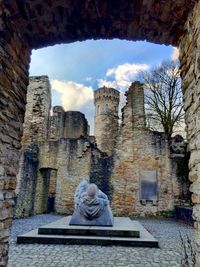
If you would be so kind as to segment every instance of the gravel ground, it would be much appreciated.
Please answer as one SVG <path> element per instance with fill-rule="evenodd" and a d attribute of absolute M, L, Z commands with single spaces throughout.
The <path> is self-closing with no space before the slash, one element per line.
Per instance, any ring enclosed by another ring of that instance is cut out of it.
<path fill-rule="evenodd" d="M 106 266 L 111 267 L 159 267 L 177 267 L 181 266 L 181 259 L 183 256 L 183 248 L 181 244 L 180 233 L 186 241 L 189 237 L 192 241 L 194 237 L 194 229 L 191 227 L 181 223 L 178 223 L 170 219 L 138 219 L 142 224 L 153 236 L 159 240 L 160 249 L 152 248 L 138 248 L 114 246 L 110 247 L 83 245 L 41 245 L 37 244 L 29 245 L 16 245 L 16 239 L 19 234 L 25 233 L 40 226 L 62 218 L 62 216 L 54 215 L 39 215 L 24 219 L 18 219 L 14 221 L 10 240 L 9 261 L 8 267 L 80 267 L 102 267 Z"/>

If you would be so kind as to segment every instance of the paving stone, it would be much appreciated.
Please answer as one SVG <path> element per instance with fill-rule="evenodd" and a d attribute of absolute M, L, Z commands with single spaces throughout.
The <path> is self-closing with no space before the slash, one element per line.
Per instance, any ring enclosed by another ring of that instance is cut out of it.
<path fill-rule="evenodd" d="M 40 245 L 36 244 L 30 245 L 16 245 L 16 239 L 17 235 L 22 234 L 45 224 L 50 223 L 63 217 L 62 216 L 54 215 L 39 215 L 24 219 L 18 219 L 14 221 L 10 240 L 9 261 L 8 267 L 61 267 L 103 267 L 101 266 L 112 267 L 116 266 L 119 267 L 166 267 L 179 267 L 181 260 L 181 253 L 182 249 L 180 239 L 180 232 L 185 239 L 188 235 L 193 241 L 194 233 L 194 229 L 191 227 L 184 224 L 175 222 L 174 220 L 166 219 L 139 219 L 140 223 L 160 241 L 161 249 L 152 248 L 114 247 L 93 246 L 71 245 Z"/>

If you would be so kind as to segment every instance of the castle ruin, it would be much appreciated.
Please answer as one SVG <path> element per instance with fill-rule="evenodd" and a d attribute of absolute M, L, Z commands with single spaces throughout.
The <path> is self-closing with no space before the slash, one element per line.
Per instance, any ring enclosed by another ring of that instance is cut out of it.
<path fill-rule="evenodd" d="M 116 215 L 158 215 L 166 211 L 172 211 L 179 200 L 180 188 L 176 174 L 176 169 L 172 163 L 169 146 L 164 134 L 150 131 L 146 127 L 144 105 L 144 90 L 139 82 L 133 82 L 126 95 L 127 100 L 122 112 L 122 121 L 119 125 L 118 111 L 120 96 L 119 92 L 112 88 L 100 88 L 94 92 L 95 116 L 95 136 L 89 136 L 89 125 L 83 113 L 76 111 L 66 111 L 60 106 L 53 107 L 52 115 L 50 115 L 51 105 L 51 90 L 47 75 L 39 77 L 31 77 L 28 89 L 27 110 L 25 117 L 20 164 L 20 170 L 18 175 L 17 202 L 15 216 L 20 217 L 54 211 L 61 214 L 72 214 L 74 203 L 73 199 L 75 189 L 82 179 L 86 178 L 95 183 L 111 198 L 112 209 Z"/>
<path fill-rule="evenodd" d="M 112 39 L 117 38 L 133 41 L 144 40 L 161 44 L 178 46 L 180 52 L 179 56 L 181 68 L 182 87 L 184 96 L 184 105 L 188 146 L 188 150 L 191 154 L 189 162 L 189 179 L 192 184 L 190 188 L 192 196 L 193 210 L 193 216 L 196 228 L 195 240 L 196 266 L 200 265 L 200 192 L 199 188 L 200 182 L 200 108 L 199 94 L 200 82 L 200 52 L 200 30 L 199 23 L 200 1 L 183 0 L 179 1 L 144 1 L 119 1 L 112 2 L 112 9 L 109 1 L 104 1 L 102 5 L 95 6 L 92 2 L 84 1 L 73 1 L 73 5 L 68 1 L 12 1 L 0 1 L 1 36 L 0 51 L 1 66 L 0 71 L 0 105 L 1 109 L 0 118 L 1 129 L 0 138 L 1 149 L 0 154 L 0 178 L 1 198 L 0 219 L 2 232 L 0 245 L 1 249 L 1 257 L 0 264 L 6 267 L 8 256 L 8 241 L 13 215 L 13 199 L 15 195 L 16 179 L 19 163 L 19 152 L 22 133 L 22 125 L 24 118 L 30 59 L 32 49 L 42 48 L 49 45 L 94 39 Z"/>

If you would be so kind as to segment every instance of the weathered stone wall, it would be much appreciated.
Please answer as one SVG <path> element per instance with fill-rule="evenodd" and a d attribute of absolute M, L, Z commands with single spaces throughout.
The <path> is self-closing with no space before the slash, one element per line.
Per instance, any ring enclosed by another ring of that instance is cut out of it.
<path fill-rule="evenodd" d="M 119 96 L 119 92 L 113 88 L 109 88 L 103 87 L 104 88 L 100 88 L 94 92 L 95 115 L 95 120 L 94 133 L 98 147 L 101 151 L 105 152 L 109 155 L 112 155 L 116 144 L 118 133 L 119 127 L 118 122 L 119 118 L 118 116 Z"/>
<path fill-rule="evenodd" d="M 112 1 L 102 0 L 101 2 L 95 1 L 82 1 L 78 0 L 68 1 L 56 1 L 52 0 L 44 1 L 40 0 L 34 1 L 30 0 L 22 1 L 6 0 L 7 11 L 14 26 L 20 30 L 21 34 L 25 35 L 29 43 L 31 48 L 39 48 L 54 44 L 81 41 L 88 39 L 111 39 L 115 38 L 131 40 L 133 41 L 140 40 L 145 40 L 162 44 L 176 44 L 183 32 L 183 27 L 189 13 L 193 7 L 196 0 L 184 0 L 174 1 L 164 0 L 160 1 L 156 0 L 146 0 L 134 1 L 130 0 L 118 1 Z"/>
<path fill-rule="evenodd" d="M 87 120 L 84 115 L 80 112 L 76 111 L 69 111 L 65 112 L 62 107 L 58 106 L 57 106 L 53 108 L 53 116 L 50 117 L 49 136 L 49 140 L 58 140 L 61 138 L 74 138 L 87 137 L 89 134 L 89 126 Z"/>
<path fill-rule="evenodd" d="M 34 104 L 28 111 L 32 110 L 32 121 L 39 121 L 38 126 L 45 125 L 45 127 L 39 127 L 42 132 L 35 131 L 39 137 L 38 144 L 40 150 L 38 158 L 39 164 L 36 176 L 33 175 L 27 179 L 26 174 L 27 173 L 26 150 L 21 163 L 21 168 L 20 177 L 21 185 L 17 187 L 19 196 L 16 216 L 24 216 L 33 213 L 42 213 L 48 211 L 48 200 L 55 198 L 55 210 L 57 213 L 68 214 L 72 213 L 74 205 L 74 193 L 77 186 L 84 177 L 88 177 L 91 182 L 95 182 L 109 197 L 113 199 L 112 205 L 117 215 L 145 214 L 159 214 L 159 212 L 173 209 L 175 200 L 179 195 L 179 187 L 177 186 L 176 175 L 169 158 L 169 148 L 167 142 L 162 134 L 148 131 L 145 127 L 144 96 L 144 92 L 140 83 L 136 82 L 129 88 L 127 95 L 127 102 L 123 112 L 123 117 L 120 135 L 118 137 L 118 116 L 119 92 L 113 89 L 107 88 L 101 88 L 95 92 L 96 115 L 95 120 L 96 125 L 101 143 L 110 148 L 108 156 L 108 151 L 103 152 L 96 146 L 94 138 L 87 135 L 88 129 L 87 121 L 82 113 L 69 111 L 65 112 L 62 107 L 58 106 L 53 108 L 53 116 L 48 117 L 49 111 L 44 116 L 40 116 L 43 112 L 35 112 Z M 140 194 L 141 188 L 141 173 L 146 170 L 154 171 L 156 175 L 159 198 L 152 203 L 149 201 L 142 203 Z M 43 111 L 48 110 L 42 105 L 50 106 L 48 102 L 50 91 L 45 89 L 44 100 L 41 96 L 40 102 Z M 32 93 L 32 100 L 38 97 L 37 89 L 35 97 L 33 87 L 29 89 Z M 27 196 L 26 192 L 33 195 L 33 202 L 27 200 Z M 102 121 L 102 117 L 107 117 L 107 123 L 111 125 L 106 129 L 107 125 Z M 108 111 L 115 116 L 114 127 Z M 35 101 L 38 110 L 42 109 L 36 100 Z M 30 136 L 35 134 L 30 127 L 29 126 Z M 32 163 L 28 162 L 31 168 L 35 168 Z M 26 208 L 27 212 L 24 211 L 24 203 L 26 203 Z M 49 129 L 46 125 L 49 119 Z M 48 137 L 45 132 L 49 132 Z M 29 103 L 33 105 L 33 101 Z"/>
<path fill-rule="evenodd" d="M 104 1 L 101 5 L 88 1 L 74 1 L 73 5 L 67 1 L 29 1 L 17 1 L 9 0 L 0 2 L 0 97 L 0 106 L 1 110 L 0 119 L 1 126 L 0 147 L 1 207 L 0 214 L 1 228 L 6 230 L 1 232 L 0 242 L 1 266 L 6 265 L 7 253 L 7 242 L 12 212 L 12 199 L 16 181 L 17 165 L 19 156 L 18 152 L 23 118 L 26 89 L 30 55 L 27 42 L 30 48 L 36 48 L 60 42 L 71 42 L 94 38 L 120 38 L 132 40 L 147 40 L 155 42 L 176 45 L 180 40 L 180 58 L 182 62 L 182 74 L 185 86 L 188 90 L 185 94 L 186 119 L 188 124 L 188 136 L 190 143 L 191 158 L 190 163 L 190 178 L 194 183 L 193 190 L 193 201 L 195 205 L 194 215 L 197 220 L 197 229 L 199 225 L 199 192 L 198 188 L 199 182 L 199 131 L 198 127 L 199 123 L 199 51 L 199 1 L 184 0 L 180 1 L 130 1 L 117 1 L 111 6 L 109 1 Z M 198 251 L 197 256 L 197 266 L 200 265 Z M 199 239 L 197 234 L 197 243 L 199 251 Z M 80 16 L 77 21 L 77 12 Z"/>
<path fill-rule="evenodd" d="M 25 146 L 35 142 L 39 142 L 47 139 L 48 128 L 50 111 L 51 105 L 51 90 L 49 80 L 47 76 L 35 76 L 29 78 L 29 84 L 27 92 L 27 103 L 26 107 L 25 120 L 23 126 L 23 131 L 22 146 L 25 147 Z"/>
<path fill-rule="evenodd" d="M 161 133 L 151 132 L 145 128 L 144 99 L 144 94 L 142 86 L 136 82 L 130 88 L 127 94 L 127 102 L 123 111 L 123 120 L 114 156 L 114 169 L 111 177 L 111 181 L 113 188 L 113 195 L 112 206 L 115 214 L 121 215 L 138 215 L 159 214 L 163 211 L 171 211 L 174 207 L 174 195 L 179 193 L 174 191 L 176 183 L 176 180 L 173 176 L 173 172 L 171 164 L 168 144 L 165 138 Z M 158 201 L 154 202 L 147 201 L 146 203 L 141 203 L 140 190 L 140 186 L 141 172 L 148 170 L 155 171 L 157 177 L 158 197 Z"/>
<path fill-rule="evenodd" d="M 176 135 L 171 139 L 170 146 L 170 157 L 172 161 L 173 169 L 177 178 L 177 184 L 178 188 L 177 189 L 179 192 L 179 200 L 177 204 L 187 206 L 191 204 L 191 194 L 189 190 L 190 185 L 191 183 L 188 178 L 189 174 L 189 166 L 188 168 L 189 162 L 190 154 L 187 150 L 187 143 L 182 136 L 178 135 Z"/>
<path fill-rule="evenodd" d="M 57 170 L 56 182 L 55 197 L 55 212 L 63 214 L 70 214 L 73 212 L 74 204 L 74 193 L 77 186 L 83 178 L 88 177 L 89 179 L 91 168 L 91 160 L 92 150 L 94 146 L 90 139 L 86 138 L 81 138 L 79 139 L 61 139 L 58 141 L 51 141 L 41 144 L 40 151 L 40 157 L 39 159 L 40 163 L 39 167 L 40 171 L 40 175 L 38 177 L 36 189 L 35 207 L 34 208 L 35 213 L 41 213 L 46 211 L 47 198 L 45 194 L 49 191 L 49 184 L 44 185 L 44 175 L 41 174 L 46 169 L 52 169 Z"/>
<path fill-rule="evenodd" d="M 49 123 L 49 131 L 48 136 L 49 140 L 58 140 L 64 136 L 63 129 L 64 131 L 64 126 L 63 128 L 64 122 L 64 116 L 65 112 L 62 106 L 56 106 L 54 107 L 53 108 L 53 114 L 54 115 L 50 116 Z"/>
<path fill-rule="evenodd" d="M 48 133 L 49 118 L 50 114 L 51 102 L 51 90 L 49 80 L 47 76 L 35 76 L 29 78 L 29 84 L 27 90 L 27 96 L 26 100 L 27 102 L 26 109 L 25 118 L 23 126 L 23 135 L 21 143 L 22 144 L 20 160 L 19 161 L 19 171 L 17 175 L 17 186 L 15 191 L 18 197 L 16 211 L 15 216 L 19 217 L 22 216 L 27 216 L 32 214 L 33 207 L 32 203 L 28 199 L 28 194 L 26 194 L 26 191 L 32 194 L 35 190 L 36 177 L 34 175 L 30 175 L 30 177 L 26 178 L 28 169 L 31 169 L 31 162 L 26 162 L 26 158 L 27 148 L 29 152 L 30 145 L 37 144 L 47 139 Z"/>
<path fill-rule="evenodd" d="M 187 138 L 189 142 L 188 148 L 191 154 L 189 164 L 189 179 L 193 183 L 191 187 L 192 197 L 192 201 L 194 205 L 193 212 L 193 216 L 196 221 L 195 226 L 198 231 L 197 231 L 195 240 L 196 244 L 196 266 L 200 266 L 200 15 L 200 1 L 197 1 L 196 5 L 193 11 L 190 15 L 185 25 L 185 33 L 181 39 L 179 46 L 180 52 L 181 69 L 181 73 L 183 81 L 184 103 L 185 114 L 187 129 Z"/>
<path fill-rule="evenodd" d="M 107 156 L 107 154 L 102 152 L 94 147 L 92 150 L 91 159 L 90 183 L 94 183 L 100 188 L 108 197 L 110 201 L 112 197 L 112 188 L 110 180 L 114 162 L 113 161 L 113 156 Z"/>
<path fill-rule="evenodd" d="M 69 111 L 65 113 L 64 131 L 64 138 L 74 138 L 87 137 L 89 133 L 87 132 L 89 131 L 88 122 L 85 117 L 85 115 L 80 112 L 74 111 Z"/>
<path fill-rule="evenodd" d="M 22 161 L 21 172 L 21 181 L 19 190 L 19 194 L 17 196 L 17 201 L 15 211 L 15 216 L 18 217 L 28 216 L 32 215 L 34 203 L 35 195 L 36 181 L 38 173 L 39 158 L 38 160 L 39 149 L 38 145 L 33 144 L 28 146 L 27 146 L 23 153 L 22 157 L 23 157 Z"/>
<path fill-rule="evenodd" d="M 16 175 L 18 171 L 18 166 L 20 142 L 22 131 L 22 126 L 25 110 L 26 92 L 26 88 L 28 84 L 28 69 L 30 58 L 30 50 L 27 48 L 26 43 L 18 33 L 14 30 L 12 30 L 12 25 L 7 21 L 6 14 L 3 10 L 5 1 L 0 1 L 0 266 L 6 266 L 7 262 L 8 244 L 8 239 L 10 232 L 10 227 L 12 222 L 14 198 L 14 190 L 16 186 Z"/>
<path fill-rule="evenodd" d="M 28 216 L 33 213 L 40 213 L 47 212 L 47 207 L 48 197 L 55 197 L 55 211 L 59 213 L 68 213 L 72 212 L 73 206 L 73 194 L 78 183 L 83 177 L 88 176 L 90 171 L 91 143 L 92 138 L 88 139 L 88 123 L 84 115 L 80 112 L 71 111 L 65 112 L 62 107 L 58 106 L 53 108 L 53 116 L 50 116 L 51 98 L 51 91 L 48 76 L 30 77 L 30 83 L 28 87 L 27 102 L 24 129 L 24 133 L 22 141 L 23 146 L 21 151 L 20 168 L 18 176 L 18 185 L 16 190 L 17 196 L 16 217 Z M 35 155 L 29 146 L 38 146 L 40 152 L 35 160 Z"/>

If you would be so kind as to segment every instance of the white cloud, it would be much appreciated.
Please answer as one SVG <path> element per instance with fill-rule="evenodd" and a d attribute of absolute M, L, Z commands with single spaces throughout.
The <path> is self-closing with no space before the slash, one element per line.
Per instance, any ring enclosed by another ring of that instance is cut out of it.
<path fill-rule="evenodd" d="M 105 86 L 111 88 L 117 88 L 118 86 L 116 81 L 108 81 L 104 79 L 98 79 L 98 86 L 101 87 Z"/>
<path fill-rule="evenodd" d="M 135 80 L 139 72 L 143 70 L 146 70 L 150 67 L 146 64 L 134 64 L 127 63 L 120 65 L 115 68 L 108 69 L 106 73 L 106 79 L 100 79 L 98 80 L 98 84 L 100 87 L 103 86 L 113 87 L 121 91 L 123 91 L 127 90 L 131 83 L 132 82 Z M 112 80 L 109 79 L 113 78 L 112 79 Z"/>
<path fill-rule="evenodd" d="M 65 110 L 79 110 L 84 106 L 90 102 L 93 101 L 93 91 L 92 87 L 88 87 L 78 83 L 71 81 L 66 81 L 52 80 L 51 83 L 52 89 L 60 93 L 61 95 L 61 103 Z"/>
<path fill-rule="evenodd" d="M 173 59 L 174 61 L 179 59 L 179 51 L 177 47 L 173 47 L 173 51 L 171 57 L 172 61 Z"/>
<path fill-rule="evenodd" d="M 60 94 L 60 101 L 65 110 L 74 110 L 80 111 L 85 114 L 85 115 L 88 120 L 91 127 L 91 132 L 93 133 L 94 110 L 93 97 L 93 88 L 90 86 L 86 86 L 82 84 L 73 81 L 69 81 L 51 80 L 51 85 L 52 89 Z M 120 65 L 115 68 L 111 68 L 106 71 L 105 79 L 99 79 L 97 80 L 99 88 L 105 86 L 114 88 L 119 90 L 121 95 L 120 108 L 125 104 L 124 92 L 127 91 L 131 83 L 135 80 L 137 75 L 140 71 L 145 70 L 149 68 L 149 66 L 145 64 L 133 64 L 127 63 Z M 90 77 L 86 77 L 86 81 L 90 82 L 93 79 Z"/>
<path fill-rule="evenodd" d="M 90 133 L 93 134 L 94 122 L 94 112 L 93 95 L 93 91 L 92 86 L 88 87 L 82 84 L 77 83 L 72 81 L 51 80 L 51 84 L 52 90 L 54 90 L 59 93 L 60 93 L 60 100 L 61 104 L 67 112 L 68 110 L 79 111 L 86 115 L 85 116 L 90 126 Z"/>

